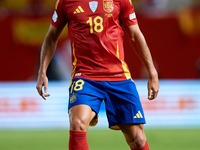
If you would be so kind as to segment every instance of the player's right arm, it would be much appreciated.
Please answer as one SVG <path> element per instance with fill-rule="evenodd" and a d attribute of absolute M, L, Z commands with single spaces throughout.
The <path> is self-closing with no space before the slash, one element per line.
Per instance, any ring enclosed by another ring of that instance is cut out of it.
<path fill-rule="evenodd" d="M 47 99 L 45 98 L 51 95 L 47 93 L 47 91 L 48 79 L 46 75 L 46 72 L 50 62 L 55 52 L 57 44 L 58 38 L 64 27 L 58 28 L 56 28 L 51 25 L 50 25 L 49 29 L 45 37 L 44 41 L 42 45 L 40 57 L 40 65 L 38 75 L 37 83 L 36 88 L 40 96 L 45 100 Z M 44 93 L 42 88 L 44 85 Z"/>

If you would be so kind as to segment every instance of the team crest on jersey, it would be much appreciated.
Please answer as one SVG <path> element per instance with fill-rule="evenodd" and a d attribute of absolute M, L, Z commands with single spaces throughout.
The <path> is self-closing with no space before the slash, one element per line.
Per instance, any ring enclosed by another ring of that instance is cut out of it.
<path fill-rule="evenodd" d="M 55 10 L 54 13 L 52 17 L 53 22 L 55 23 L 57 21 L 58 17 L 57 12 Z"/>
<path fill-rule="evenodd" d="M 89 6 L 92 12 L 94 13 L 96 10 L 98 6 L 98 2 L 96 1 L 91 1 L 90 3 L 89 1 Z"/>
<path fill-rule="evenodd" d="M 103 5 L 104 9 L 107 13 L 111 13 L 114 9 L 114 7 L 113 0 L 103 0 Z"/>

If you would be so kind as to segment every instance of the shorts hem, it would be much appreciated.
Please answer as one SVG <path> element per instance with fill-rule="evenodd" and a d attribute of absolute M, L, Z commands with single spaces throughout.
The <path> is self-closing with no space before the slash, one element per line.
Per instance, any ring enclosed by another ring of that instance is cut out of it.
<path fill-rule="evenodd" d="M 119 125 L 128 124 L 146 124 L 146 122 L 139 122 L 135 123 L 131 122 L 133 123 L 123 123 L 115 125 L 109 125 L 109 128 L 113 130 L 120 130 Z"/>

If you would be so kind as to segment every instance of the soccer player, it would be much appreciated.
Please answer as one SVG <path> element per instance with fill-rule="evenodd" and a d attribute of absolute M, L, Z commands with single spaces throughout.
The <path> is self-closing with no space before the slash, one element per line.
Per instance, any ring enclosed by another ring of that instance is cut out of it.
<path fill-rule="evenodd" d="M 69 113 L 70 127 L 69 150 L 89 150 L 86 136 L 89 125 L 93 126 L 97 123 L 100 106 L 103 100 L 106 102 L 106 111 L 109 124 L 109 128 L 122 131 L 128 144 L 132 150 L 149 150 L 149 148 L 144 131 L 143 126 L 145 122 L 144 114 L 135 84 L 131 77 L 128 67 L 124 60 L 123 37 L 125 30 L 128 34 L 131 42 L 138 55 L 147 69 L 149 74 L 148 89 L 148 99 L 152 100 L 156 98 L 159 90 L 159 82 L 157 72 L 154 66 L 150 52 L 143 35 L 140 31 L 132 3 L 130 0 L 58 0 L 55 9 L 50 26 L 43 43 L 41 50 L 41 59 L 36 89 L 45 101 L 47 96 L 51 96 L 47 92 L 48 79 L 46 75 L 46 71 L 55 51 L 58 38 L 63 29 L 66 24 L 68 25 L 68 31 L 71 42 L 72 54 L 72 66 L 73 64 L 72 79 L 69 89 Z M 44 85 L 44 93 L 42 88 Z"/>

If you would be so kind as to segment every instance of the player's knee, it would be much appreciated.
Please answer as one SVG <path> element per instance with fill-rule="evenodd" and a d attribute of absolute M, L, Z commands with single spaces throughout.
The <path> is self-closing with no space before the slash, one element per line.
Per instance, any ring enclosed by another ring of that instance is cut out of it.
<path fill-rule="evenodd" d="M 85 125 L 83 120 L 78 118 L 72 118 L 70 121 L 70 128 L 71 130 L 80 131 L 86 131 L 87 130 L 87 126 Z"/>
<path fill-rule="evenodd" d="M 144 146 L 146 142 L 146 138 L 144 134 L 135 134 L 137 135 L 133 138 L 130 138 L 128 142 L 127 140 L 128 145 L 132 148 L 138 149 L 144 147 Z"/>
<path fill-rule="evenodd" d="M 146 143 L 146 139 L 145 136 L 141 135 L 137 135 L 135 139 L 134 138 L 134 142 L 135 148 L 140 148 L 144 147 L 145 143 Z"/>

